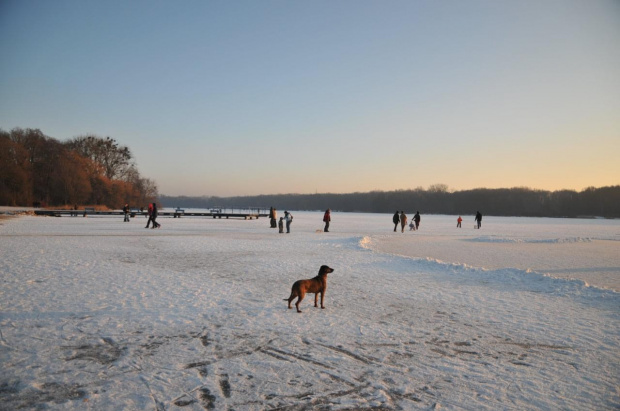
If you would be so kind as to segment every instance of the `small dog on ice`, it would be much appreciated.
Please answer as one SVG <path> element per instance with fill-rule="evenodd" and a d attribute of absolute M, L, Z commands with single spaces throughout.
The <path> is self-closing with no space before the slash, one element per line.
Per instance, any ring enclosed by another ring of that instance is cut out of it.
<path fill-rule="evenodd" d="M 315 293 L 315 302 L 314 306 L 318 308 L 318 295 L 321 294 L 321 308 L 324 309 L 324 296 L 327 286 L 327 274 L 333 272 L 334 270 L 326 265 L 322 265 L 317 276 L 311 279 L 299 280 L 293 284 L 290 297 L 283 300 L 288 301 L 288 308 L 291 309 L 291 303 L 293 299 L 298 298 L 295 304 L 298 313 L 302 312 L 299 308 L 299 304 L 304 298 L 306 293 Z"/>

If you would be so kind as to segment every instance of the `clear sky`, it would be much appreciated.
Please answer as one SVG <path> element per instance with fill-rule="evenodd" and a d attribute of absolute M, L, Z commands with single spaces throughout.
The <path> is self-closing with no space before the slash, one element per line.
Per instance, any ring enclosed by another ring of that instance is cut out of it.
<path fill-rule="evenodd" d="M 112 137 L 132 150 L 142 175 L 156 181 L 162 194 L 223 196 L 286 193 L 343 193 L 359 191 L 407 189 L 442 183 L 454 190 L 524 186 L 551 190 L 620 184 L 620 0 L 574 0 L 302 1 L 166 1 L 0 0 L 0 127 L 6 131 L 15 127 L 38 128 L 59 141 L 86 134 Z"/>

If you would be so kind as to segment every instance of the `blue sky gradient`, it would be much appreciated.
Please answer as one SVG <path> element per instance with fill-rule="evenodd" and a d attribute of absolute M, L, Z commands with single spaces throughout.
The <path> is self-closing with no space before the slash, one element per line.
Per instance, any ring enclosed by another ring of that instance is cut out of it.
<path fill-rule="evenodd" d="M 525 186 L 549 190 L 620 184 L 620 1 L 491 1 L 230 1 L 0 1 L 0 129 L 37 128 L 62 141 L 85 133 L 111 137 L 131 148 L 142 174 L 157 181 L 161 193 L 171 195 L 242 195 L 283 193 L 345 192 L 404 189 L 443 183 L 454 189 Z"/>

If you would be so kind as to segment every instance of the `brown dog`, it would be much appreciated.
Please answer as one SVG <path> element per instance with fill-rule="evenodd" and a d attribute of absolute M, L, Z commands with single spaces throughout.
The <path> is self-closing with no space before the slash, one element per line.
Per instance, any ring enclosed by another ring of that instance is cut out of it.
<path fill-rule="evenodd" d="M 284 300 L 288 300 L 288 308 L 291 309 L 291 302 L 295 297 L 299 298 L 295 304 L 298 313 L 302 312 L 299 308 L 300 303 L 304 298 L 306 293 L 315 293 L 315 302 L 314 306 L 317 307 L 318 296 L 319 292 L 321 296 L 321 308 L 324 309 L 324 296 L 327 286 L 327 274 L 332 272 L 335 270 L 325 265 L 321 265 L 318 275 L 315 278 L 297 281 L 293 284 L 290 297 Z"/>

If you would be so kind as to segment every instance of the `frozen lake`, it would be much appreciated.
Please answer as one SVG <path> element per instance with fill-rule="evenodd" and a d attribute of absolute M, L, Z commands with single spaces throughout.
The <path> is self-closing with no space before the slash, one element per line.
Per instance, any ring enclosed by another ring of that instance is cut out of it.
<path fill-rule="evenodd" d="M 162 229 L 144 230 L 145 219 L 137 218 L 128 223 L 113 217 L 63 218 L 25 217 L 0 220 L 0 365 L 0 409 L 179 409 L 183 410 L 424 409 L 579 409 L 618 409 L 620 405 L 620 221 L 484 217 L 481 230 L 473 230 L 473 216 L 464 216 L 463 228 L 456 229 L 456 216 L 423 216 L 419 232 L 394 233 L 390 215 L 332 213 L 331 233 L 316 233 L 322 226 L 322 213 L 296 212 L 291 234 L 278 234 L 266 220 L 160 219 Z M 323 310 L 314 307 L 312 294 L 303 301 L 301 315 L 285 307 L 293 281 L 314 276 L 322 263 L 333 267 Z"/>

